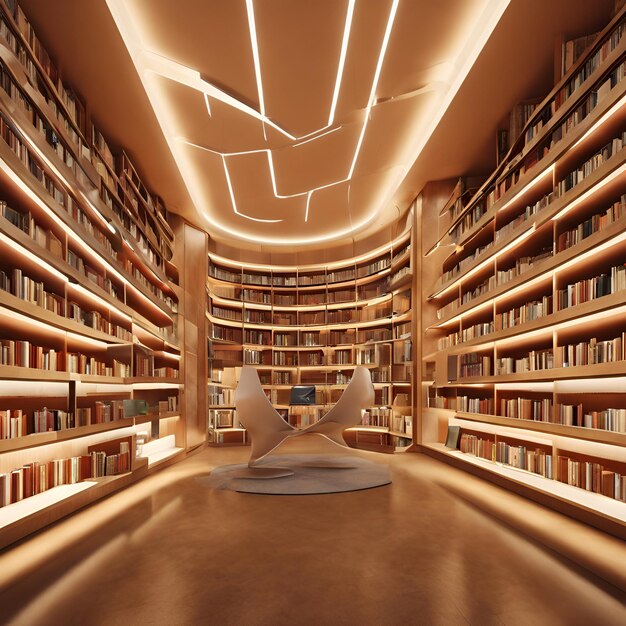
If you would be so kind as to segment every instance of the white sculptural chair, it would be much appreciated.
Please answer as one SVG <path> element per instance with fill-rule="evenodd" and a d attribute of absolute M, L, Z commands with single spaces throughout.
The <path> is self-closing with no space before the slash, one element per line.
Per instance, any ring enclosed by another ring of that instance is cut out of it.
<path fill-rule="evenodd" d="M 254 367 L 243 367 L 235 395 L 235 405 L 239 422 L 247 429 L 251 439 L 251 453 L 248 465 L 250 469 L 288 438 L 305 434 L 313 434 L 322 435 L 337 444 L 347 447 L 342 434 L 344 430 L 361 422 L 362 410 L 374 404 L 374 390 L 369 370 L 360 366 L 355 368 L 352 378 L 339 400 L 332 409 L 314 424 L 302 430 L 296 429 L 284 420 L 272 406 L 261 386 L 257 371 Z"/>

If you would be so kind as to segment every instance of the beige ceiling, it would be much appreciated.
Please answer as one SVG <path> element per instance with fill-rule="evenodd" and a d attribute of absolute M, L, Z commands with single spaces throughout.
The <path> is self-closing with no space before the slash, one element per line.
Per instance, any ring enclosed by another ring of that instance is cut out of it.
<path fill-rule="evenodd" d="M 611 0 L 512 0 L 483 49 L 482 38 L 490 34 L 503 3 L 498 0 L 399 0 L 393 21 L 394 0 L 359 0 L 355 2 L 334 117 L 329 126 L 349 0 L 254 0 L 253 6 L 264 107 L 260 101 L 246 0 L 107 0 L 58 0 L 54 3 L 24 0 L 23 5 L 68 78 L 89 102 L 94 119 L 114 144 L 128 146 L 150 185 L 164 197 L 170 208 L 208 230 L 213 237 L 243 246 L 311 242 L 364 235 L 398 217 L 427 180 L 487 171 L 492 166 L 497 122 L 517 99 L 544 94 L 550 87 L 555 34 L 578 35 L 599 28 L 608 18 Z M 386 51 L 382 45 L 388 24 L 390 35 Z M 376 84 L 376 66 L 382 58 L 380 75 Z M 467 63 L 482 49 L 475 64 Z M 264 110 L 266 121 L 257 119 Z"/>

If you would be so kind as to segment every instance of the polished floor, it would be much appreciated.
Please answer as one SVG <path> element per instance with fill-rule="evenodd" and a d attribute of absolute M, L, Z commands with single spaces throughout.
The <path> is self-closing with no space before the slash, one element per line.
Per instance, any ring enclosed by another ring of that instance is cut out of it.
<path fill-rule="evenodd" d="M 560 537 L 567 533 L 586 532 L 585 528 L 560 516 L 428 457 L 416 454 L 378 455 L 354 452 L 391 466 L 392 485 L 358 492 L 310 496 L 260 496 L 208 489 L 202 480 L 214 466 L 244 461 L 247 448 L 208 448 L 74 515 L 0 555 L 0 622 L 23 625 L 184 625 L 189 624 L 246 625 L 371 624 L 626 625 L 626 594 L 470 503 L 472 490 L 496 506 L 534 514 Z M 608 550 L 618 561 L 616 569 L 626 568 L 623 543 L 597 532 L 597 544 L 589 540 L 587 550 Z M 290 441 L 279 452 L 325 452 L 325 442 Z"/>

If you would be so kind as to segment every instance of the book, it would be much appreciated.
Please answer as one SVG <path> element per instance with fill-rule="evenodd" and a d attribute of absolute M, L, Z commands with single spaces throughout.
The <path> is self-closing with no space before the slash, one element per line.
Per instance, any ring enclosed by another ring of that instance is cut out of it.
<path fill-rule="evenodd" d="M 446 438 L 445 447 L 452 449 L 458 449 L 460 436 L 460 426 L 454 425 L 448 425 L 447 437 Z"/>

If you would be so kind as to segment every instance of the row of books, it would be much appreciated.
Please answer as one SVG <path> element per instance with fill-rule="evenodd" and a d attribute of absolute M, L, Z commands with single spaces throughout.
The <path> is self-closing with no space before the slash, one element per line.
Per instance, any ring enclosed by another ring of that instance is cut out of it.
<path fill-rule="evenodd" d="M 557 358 L 562 367 L 569 367 L 602 363 L 621 361 L 626 358 L 626 354 L 624 348 L 626 344 L 626 331 L 621 336 L 609 340 L 599 341 L 595 338 L 580 342 L 576 344 L 566 345 L 557 347 Z"/>
<path fill-rule="evenodd" d="M 605 43 L 587 62 L 581 69 L 557 94 L 555 98 L 535 117 L 536 121 L 527 129 L 525 139 L 526 143 L 530 142 L 542 129 L 563 103 L 599 66 L 613 46 L 618 44 L 623 30 L 623 25 L 616 28 Z M 586 117 L 599 101 L 617 84 L 623 79 L 625 67 L 623 62 L 606 76 L 589 97 L 592 101 L 585 100 L 560 124 L 555 127 L 551 137 L 552 145 L 558 142 L 572 128 Z M 515 175 L 519 176 L 519 170 L 514 170 L 496 185 L 487 196 L 472 207 L 451 233 L 454 240 L 458 240 L 466 232 L 470 230 L 503 193 L 515 183 Z M 514 109 L 514 122 L 511 126 L 510 139 L 514 140 L 516 136 L 535 109 L 536 103 L 523 103 Z M 536 160 L 524 166 L 528 169 Z M 561 193 L 567 189 L 560 189 Z"/>
<path fill-rule="evenodd" d="M 515 445 L 463 432 L 460 437 L 459 448 L 461 452 L 535 473 L 549 479 L 553 478 L 553 465 L 551 452 L 538 447 L 533 450 L 523 444 Z M 626 475 L 607 469 L 601 462 L 579 460 L 558 454 L 556 479 L 564 483 L 626 502 Z"/>
<path fill-rule="evenodd" d="M 102 289 L 115 299 L 120 299 L 119 295 L 121 292 L 121 286 L 114 283 L 112 279 L 105 274 L 100 272 L 90 265 L 78 254 L 70 248 L 68 248 L 66 256 L 67 263 L 93 283 Z"/>
<path fill-rule="evenodd" d="M 570 79 L 555 95 L 553 106 L 554 111 L 558 110 L 582 85 L 587 79 L 595 73 L 612 51 L 616 49 L 620 42 L 626 29 L 623 21 L 616 25 L 616 26 L 603 42 Z"/>
<path fill-rule="evenodd" d="M 518 398 L 509 399 L 505 398 L 500 398 L 500 415 L 507 417 L 528 420 L 541 421 L 548 422 L 552 421 L 553 411 L 551 398 L 536 399 Z"/>
<path fill-rule="evenodd" d="M 78 374 L 91 375 L 114 377 L 131 377 L 131 365 L 113 358 L 109 364 L 95 357 L 79 353 L 65 353 L 66 367 L 65 371 Z"/>
<path fill-rule="evenodd" d="M 81 125 L 84 121 L 84 108 L 70 88 L 64 86 L 55 71 L 48 72 L 47 68 L 55 68 L 50 62 L 49 57 L 38 41 L 33 53 L 43 68 L 45 73 L 53 84 L 53 90 L 48 89 L 39 70 L 38 65 L 33 60 L 26 48 L 19 39 L 3 13 L 0 17 L 0 36 L 19 62 L 24 68 L 29 77 L 29 81 L 46 101 L 55 118 L 54 123 L 64 130 L 79 153 L 88 153 L 88 149 L 84 145 L 75 128 L 75 124 Z M 55 90 L 58 101 L 50 94 Z M 20 9 L 21 16 L 24 16 Z"/>
<path fill-rule="evenodd" d="M 87 454 L 63 459 L 56 459 L 46 463 L 32 462 L 9 472 L 0 474 L 0 507 L 9 505 L 61 485 L 78 483 L 85 480 L 129 472 L 131 468 L 130 452 L 127 442 L 120 442 L 120 453 L 107 455 L 104 451 L 93 451 Z"/>
<path fill-rule="evenodd" d="M 558 236 L 556 246 L 557 252 L 563 251 L 579 243 L 596 232 L 606 229 L 612 224 L 619 220 L 626 215 L 626 194 L 623 194 L 612 206 L 602 213 L 598 213 L 593 215 L 574 228 L 562 233 Z"/>
<path fill-rule="evenodd" d="M 502 329 L 514 327 L 546 316 L 552 314 L 552 295 L 548 295 L 536 300 L 532 301 L 498 314 L 499 323 Z"/>
<path fill-rule="evenodd" d="M 462 272 L 468 267 L 483 253 L 493 246 L 494 242 L 491 241 L 481 246 L 478 246 L 473 252 L 469 253 L 456 263 L 457 264 L 449 270 L 444 272 L 442 275 L 442 281 L 444 284 Z"/>
<path fill-rule="evenodd" d="M 11 270 L 10 274 L 0 270 L 0 288 L 20 299 L 35 305 L 45 310 L 61 316 L 65 316 L 65 298 L 55 293 L 50 292 L 46 290 L 45 283 L 34 280 L 28 276 L 23 275 L 22 269 L 15 268 Z"/>
<path fill-rule="evenodd" d="M 138 354 L 134 354 L 133 360 L 134 372 L 134 376 L 145 376 L 149 377 L 154 375 L 154 357 L 151 355 Z"/>
<path fill-rule="evenodd" d="M 496 218 L 497 223 L 496 225 L 495 238 L 496 242 L 508 235 L 513 230 L 518 226 L 550 205 L 554 198 L 554 193 L 550 192 L 532 204 L 527 205 L 521 213 L 515 214 L 515 218 L 511 219 L 507 217 L 510 221 L 506 221 L 503 225 L 500 225 L 500 220 L 498 216 Z"/>
<path fill-rule="evenodd" d="M 558 195 L 562 195 L 580 183 L 600 167 L 609 159 L 614 155 L 621 151 L 626 141 L 626 130 L 620 136 L 615 138 L 594 155 L 574 170 L 566 175 L 564 178 L 557 183 L 557 191 Z"/>
<path fill-rule="evenodd" d="M 11 207 L 4 201 L 0 201 L 0 212 L 5 219 L 26 234 L 40 246 L 44 248 L 57 258 L 63 259 L 63 245 L 60 239 L 50 230 L 42 227 L 37 223 L 31 213 L 27 212 L 22 212 Z"/>
<path fill-rule="evenodd" d="M 32 108 L 32 122 L 52 148 L 80 180 L 87 182 L 88 179 L 75 156 L 90 158 L 90 150 L 75 130 L 79 127 L 83 133 L 86 119 L 84 107 L 73 91 L 63 85 L 55 69 L 49 75 L 46 69 L 50 65 L 49 57 L 30 27 L 20 8 L 15 5 L 15 11 L 11 11 L 18 23 L 27 24 L 25 29 L 20 28 L 31 43 L 34 57 L 43 65 L 45 72 L 52 81 L 52 85 L 44 81 L 27 48 L 16 36 L 13 23 L 3 14 L 0 18 L 0 34 L 19 62 L 23 64 L 29 76 L 33 88 L 38 91 L 48 105 L 46 110 L 42 115 L 36 106 L 27 106 L 28 111 Z M 44 185 L 57 202 L 69 209 L 72 198 L 54 184 L 53 180 L 45 174 L 41 165 L 35 159 L 30 159 L 29 169 Z M 79 221 L 93 234 L 93 226 L 86 218 L 85 214 L 81 212 Z M 64 145 L 61 135 L 68 136 L 75 145 L 70 149 Z M 102 232 L 96 229 L 94 234 L 98 236 L 99 241 L 105 245 L 108 241 Z M 12 99 L 19 104 L 25 96 L 12 93 Z M 55 117 L 49 119 L 45 117 L 51 111 Z M 115 256 L 111 247 L 107 245 L 107 250 Z M 58 133 L 56 128 L 62 128 L 64 133 Z"/>
<path fill-rule="evenodd" d="M 605 468 L 603 464 L 595 461 L 587 461 L 574 459 L 561 454 L 557 457 L 558 473 L 558 481 L 593 492 L 621 501 L 626 503 L 626 475 Z"/>
<path fill-rule="evenodd" d="M 626 289 L 626 266 L 621 265 L 612 267 L 609 272 L 568 285 L 563 289 L 557 291 L 557 299 L 558 309 L 561 310 L 611 294 Z"/>
<path fill-rule="evenodd" d="M 517 373 L 524 373 L 534 371 L 549 369 L 554 368 L 554 357 L 552 349 L 545 349 L 541 350 L 531 350 L 528 355 L 519 358 L 509 357 L 498 357 L 496 360 L 496 376 Z"/>
<path fill-rule="evenodd" d="M 575 405 L 560 404 L 557 408 L 557 417 L 558 423 L 566 425 L 597 429 L 615 432 L 626 433 L 626 409 L 622 408 L 609 408 L 602 410 L 585 410 L 582 403 Z"/>
<path fill-rule="evenodd" d="M 550 148 L 554 147 L 557 143 L 581 123 L 596 107 L 600 103 L 604 100 L 613 88 L 621 82 L 625 76 L 626 62 L 623 61 L 601 80 L 587 96 L 582 99 L 576 107 L 554 130 L 551 135 L 551 139 Z"/>
<path fill-rule="evenodd" d="M 491 356 L 484 356 L 476 353 L 460 354 L 460 366 L 459 375 L 461 378 L 482 376 L 491 376 Z"/>
<path fill-rule="evenodd" d="M 456 411 L 482 414 L 493 414 L 494 408 L 494 398 L 477 398 L 461 395 L 456 398 Z M 453 408 L 453 399 L 446 398 L 444 399 L 449 401 L 449 405 L 441 408 Z"/>
<path fill-rule="evenodd" d="M 48 228 L 43 228 L 38 224 L 30 213 L 21 213 L 7 206 L 3 202 L 2 210 L 5 217 L 15 225 L 26 233 L 40 245 L 59 258 L 63 258 L 63 246 L 60 240 Z M 93 224 L 79 206 L 72 200 L 71 196 L 59 197 L 60 191 L 55 189 L 54 196 L 59 203 L 64 206 L 70 215 L 104 246 L 111 257 L 117 260 L 117 253 L 104 233 L 98 229 L 94 228 Z M 112 295 L 116 296 L 117 290 L 109 279 L 83 261 L 82 257 L 71 250 L 68 250 L 67 259 L 68 263 L 78 270 L 86 275 L 88 279 L 97 284 Z M 162 290 L 154 284 L 135 266 L 127 260 L 126 265 L 131 274 L 145 287 L 168 305 L 173 306 L 173 300 L 164 294 Z M 37 167 L 37 175 L 42 181 L 43 171 Z M 31 170 L 35 167 L 31 158 L 28 163 Z"/>
<path fill-rule="evenodd" d="M 412 415 L 406 415 L 392 414 L 391 422 L 390 427 L 394 432 L 399 433 L 404 433 L 411 437 L 412 435 Z"/>
<path fill-rule="evenodd" d="M 479 323 L 467 328 L 463 328 L 459 331 L 451 333 L 445 337 L 439 339 L 437 343 L 438 350 L 441 350 L 481 337 L 488 335 L 494 332 L 494 324 L 492 320 L 491 322 Z"/>
<path fill-rule="evenodd" d="M 543 250 L 532 256 L 517 257 L 514 265 L 511 269 L 504 270 L 497 269 L 496 273 L 496 283 L 498 286 L 507 283 L 531 269 L 552 256 L 552 245 L 549 250 Z"/>
<path fill-rule="evenodd" d="M 51 371 L 66 371 L 64 353 L 53 348 L 45 348 L 41 346 L 32 345 L 29 341 L 17 340 L 0 339 L 0 365 L 15 366 L 20 367 L 41 369 Z"/>
<path fill-rule="evenodd" d="M 78 427 L 111 422 L 138 414 L 137 405 L 142 405 L 144 401 L 116 400 L 107 401 L 97 400 L 89 407 L 77 407 L 75 415 L 70 411 L 49 408 L 45 407 L 33 410 L 30 414 L 26 411 L 21 409 L 8 409 L 0 410 L 0 439 L 12 439 L 37 433 L 59 431 Z M 159 411 L 176 411 L 177 397 L 171 396 L 159 406 Z"/>
<path fill-rule="evenodd" d="M 232 409 L 224 410 L 219 409 L 217 410 L 209 410 L 209 428 L 227 428 L 238 427 L 239 423 L 236 414 L 236 410 Z"/>
<path fill-rule="evenodd" d="M 291 372 L 287 371 L 273 371 L 273 381 L 275 385 L 287 385 L 291 384 Z"/>
<path fill-rule="evenodd" d="M 290 275 L 279 273 L 251 273 L 218 266 L 212 263 L 209 266 L 209 275 L 215 279 L 236 284 L 282 287 L 305 287 L 345 282 L 369 276 L 385 270 L 391 265 L 392 260 L 388 254 L 374 261 L 356 267 L 349 267 L 338 270 L 329 270 L 316 273 L 301 273 Z M 403 248 L 394 258 L 394 262 L 406 253 L 407 248 Z"/>
<path fill-rule="evenodd" d="M 376 407 L 371 407 L 363 412 L 361 421 L 361 425 L 389 428 L 392 413 L 390 408 Z"/>
<path fill-rule="evenodd" d="M 490 461 L 499 463 L 538 474 L 547 478 L 552 478 L 552 456 L 542 448 L 530 449 L 525 445 L 515 445 L 504 442 L 482 437 L 469 433 L 462 433 L 460 438 L 459 449 L 464 453 L 480 457 Z"/>
<path fill-rule="evenodd" d="M 213 387 L 209 385 L 209 389 L 208 400 L 210 405 L 223 406 L 230 406 L 234 405 L 234 389 L 226 388 Z"/>
<path fill-rule="evenodd" d="M 458 308 L 462 305 L 466 304 L 486 293 L 496 287 L 496 277 L 493 275 L 487 278 L 473 289 L 468 290 L 462 293 L 461 302 L 460 306 L 458 301 L 454 301 L 452 304 L 454 305 L 453 309 Z"/>
<path fill-rule="evenodd" d="M 163 366 L 161 367 L 155 367 L 152 376 L 159 378 L 177 378 L 179 374 L 179 369 L 174 367 L 168 366 Z"/>

